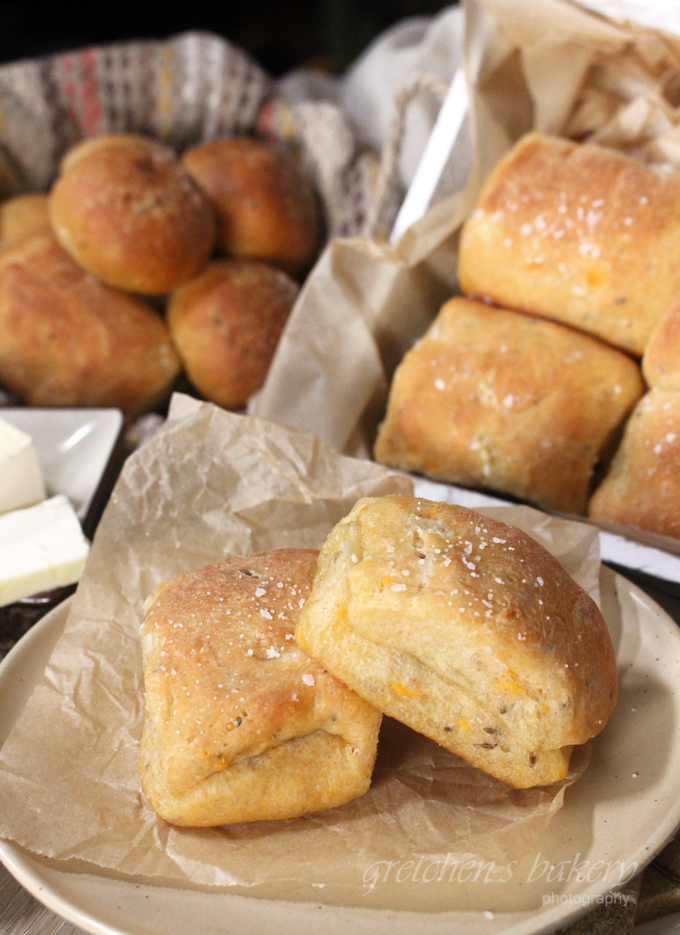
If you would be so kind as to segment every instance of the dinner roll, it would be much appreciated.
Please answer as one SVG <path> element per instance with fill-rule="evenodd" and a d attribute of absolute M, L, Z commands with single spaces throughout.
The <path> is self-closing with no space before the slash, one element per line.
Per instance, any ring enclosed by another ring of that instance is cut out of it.
<path fill-rule="evenodd" d="M 589 502 L 589 515 L 594 519 L 635 526 L 659 534 L 680 538 L 680 299 L 657 325 L 647 345 L 641 366 L 651 389 L 638 404 L 627 422 L 623 438 L 607 474 Z"/>
<path fill-rule="evenodd" d="M 212 262 L 198 277 L 174 293 L 168 305 L 167 317 L 171 335 L 191 382 L 210 401 L 228 408 L 240 408 L 263 383 L 284 326 L 298 293 L 298 286 L 286 273 L 260 262 L 233 259 Z"/>
<path fill-rule="evenodd" d="M 334 529 L 321 550 L 313 589 L 300 615 L 295 635 L 302 648 L 371 704 L 456 753 L 475 766 L 518 789 L 547 784 L 566 777 L 572 746 L 584 743 L 603 729 L 617 701 L 617 676 L 613 646 L 603 618 L 594 601 L 569 576 L 553 556 L 519 529 L 458 506 L 401 496 L 362 499 Z"/>
<path fill-rule="evenodd" d="M 680 538 L 680 392 L 654 386 L 637 405 L 627 423 L 622 441 L 604 479 L 591 498 L 588 511 L 590 517 L 623 525 L 631 525 L 659 534 Z"/>
<path fill-rule="evenodd" d="M 381 714 L 307 656 L 293 640 L 293 630 L 315 575 L 317 551 L 285 549 L 241 558 L 231 558 L 162 583 L 147 602 L 142 631 L 145 691 L 145 712 L 140 754 L 142 786 L 148 801 L 161 817 L 178 825 L 203 826 L 268 819 L 290 818 L 342 804 L 368 791 L 376 753 Z"/>
<path fill-rule="evenodd" d="M 134 292 L 157 294 L 168 292 L 194 277 L 206 263 L 215 242 L 215 213 L 208 200 L 169 149 L 145 137 L 130 135 L 106 135 L 79 144 L 63 161 L 61 174 L 53 187 L 49 201 L 50 219 L 56 235 L 63 247 L 81 267 L 111 285 Z"/>
<path fill-rule="evenodd" d="M 543 315 L 588 331 L 640 357 L 652 330 L 671 305 L 680 289 L 680 173 L 662 175 L 613 150 L 532 133 L 522 138 L 500 162 L 487 181 L 475 210 L 465 225 L 460 240 L 459 277 L 463 292 L 490 299 L 498 304 Z"/>
<path fill-rule="evenodd" d="M 214 202 L 218 217 L 218 243 L 226 255 L 263 260 L 279 267 L 294 275 L 301 273 L 310 265 L 319 246 L 320 230 L 320 214 L 315 194 L 309 180 L 291 158 L 263 143 L 247 137 L 233 137 L 198 145 L 187 151 L 181 159 L 187 170 Z"/>
<path fill-rule="evenodd" d="M 651 388 L 655 386 L 670 390 L 680 391 L 680 296 L 678 296 L 666 315 L 660 320 L 652 333 L 645 349 L 642 361 L 642 370 L 647 382 Z"/>
<path fill-rule="evenodd" d="M 51 232 L 51 225 L 49 220 L 46 195 L 37 191 L 13 197 L 0 204 L 0 251 L 8 249 L 37 234 Z"/>
<path fill-rule="evenodd" d="M 594 469 L 622 422 L 645 389 L 639 366 L 623 353 L 590 336 L 557 323 L 457 297 L 446 303 L 423 339 L 404 358 L 394 375 L 386 414 L 375 445 L 375 459 L 390 466 L 465 485 L 487 488 L 521 497 L 547 509 L 585 513 Z"/>
<path fill-rule="evenodd" d="M 0 381 L 26 404 L 37 406 L 111 406 L 131 414 L 147 409 L 167 396 L 181 366 L 163 321 L 146 302 L 104 284 L 82 271 L 51 235 L 39 235 L 0 255 Z"/>

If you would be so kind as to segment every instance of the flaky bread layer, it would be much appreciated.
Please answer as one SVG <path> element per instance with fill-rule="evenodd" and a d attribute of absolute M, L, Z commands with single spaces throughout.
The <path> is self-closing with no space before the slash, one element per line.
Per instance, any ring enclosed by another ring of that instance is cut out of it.
<path fill-rule="evenodd" d="M 456 506 L 402 496 L 360 500 L 350 515 L 335 527 L 321 551 L 315 582 L 296 629 L 296 640 L 305 650 L 364 699 L 500 779 L 518 788 L 548 783 L 565 777 L 571 748 L 600 733 L 616 704 L 617 680 L 613 647 L 599 608 L 545 549 L 519 529 Z"/>
<path fill-rule="evenodd" d="M 361 748 L 345 742 L 342 737 L 319 730 L 302 737 L 296 737 L 257 756 L 241 760 L 229 768 L 213 774 L 180 794 L 173 794 L 167 787 L 161 749 L 155 740 L 152 729 L 145 729 L 141 743 L 142 785 L 145 796 L 158 815 L 172 824 L 188 827 L 205 827 L 259 820 L 274 820 L 298 817 L 305 814 L 341 805 L 364 794 L 369 788 L 377 748 L 375 744 Z"/>
<path fill-rule="evenodd" d="M 316 568 L 317 553 L 313 550 L 283 549 L 242 558 L 230 558 L 161 583 L 147 602 L 142 631 L 145 691 L 145 708 L 140 765 L 143 789 L 161 817 L 180 824 L 201 826 L 293 816 L 338 805 L 368 790 L 382 715 L 302 651 L 292 636 L 299 612 L 310 590 Z"/>
<path fill-rule="evenodd" d="M 349 626 L 335 626 L 332 632 L 312 625 L 299 625 L 296 637 L 300 645 L 360 695 L 382 711 L 434 740 L 475 766 L 518 789 L 549 784 L 566 777 L 573 745 L 528 754 L 509 735 L 502 713 L 505 704 L 495 705 L 488 702 L 490 684 L 480 677 L 479 695 L 475 696 L 468 690 L 436 675 L 414 656 L 383 647 L 361 636 Z M 532 718 L 540 719 L 540 712 L 534 707 Z M 363 661 L 357 668 L 356 659 Z"/>

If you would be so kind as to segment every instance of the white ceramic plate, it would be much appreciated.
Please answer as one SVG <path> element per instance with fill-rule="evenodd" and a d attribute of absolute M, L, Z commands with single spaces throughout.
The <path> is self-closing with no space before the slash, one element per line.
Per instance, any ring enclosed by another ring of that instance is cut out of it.
<path fill-rule="evenodd" d="M 19 407 L 0 409 L 0 417 L 26 433 L 32 438 L 35 447 L 48 495 L 63 494 L 70 500 L 80 520 L 85 520 L 121 431 L 123 420 L 122 411 L 115 409 L 81 408 L 46 408 Z"/>
<path fill-rule="evenodd" d="M 365 888 L 341 891 L 284 887 L 274 890 L 213 892 L 148 885 L 103 874 L 61 870 L 6 841 L 0 843 L 0 861 L 41 902 L 88 932 L 109 935 L 182 935 L 200 929 L 202 935 L 280 935 L 283 931 L 304 935 L 414 935 L 457 935 L 461 933 L 519 935 L 551 931 L 605 897 L 620 877 L 621 861 L 628 868 L 624 875 L 641 868 L 660 850 L 680 822 L 680 697 L 680 629 L 653 601 L 624 579 L 604 568 L 601 585 L 603 610 L 614 639 L 620 675 L 620 702 L 604 733 L 594 742 L 592 762 L 580 780 L 567 790 L 565 804 L 534 847 L 505 882 L 382 883 L 367 897 Z M 59 605 L 22 639 L 0 667 L 0 743 L 4 740 L 39 676 L 65 621 L 66 605 Z"/>

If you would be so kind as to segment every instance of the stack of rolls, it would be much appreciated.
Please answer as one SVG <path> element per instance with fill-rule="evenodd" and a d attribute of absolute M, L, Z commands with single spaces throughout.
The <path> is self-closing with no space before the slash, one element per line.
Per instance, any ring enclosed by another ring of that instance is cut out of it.
<path fill-rule="evenodd" d="M 680 524 L 653 518 L 653 510 L 635 509 L 620 487 L 624 462 L 632 485 L 646 483 L 648 468 L 634 467 L 629 452 L 632 428 L 657 404 L 664 415 L 664 454 L 680 434 L 670 422 L 675 396 L 660 398 L 660 393 L 677 393 L 680 370 L 672 360 L 680 319 L 675 302 L 680 290 L 680 174 L 657 172 L 614 150 L 531 133 L 520 139 L 487 180 L 476 207 L 461 232 L 458 277 L 465 297 L 449 301 L 421 342 L 408 353 L 395 373 L 385 419 L 379 430 L 374 455 L 385 464 L 448 481 L 510 494 L 544 508 L 610 519 L 677 536 Z M 617 449 L 628 417 L 647 389 L 639 362 L 644 353 L 644 376 L 653 389 L 639 405 L 628 427 L 625 441 L 601 490 L 596 491 Z M 657 472 L 670 511 L 680 505 L 680 486 Z M 611 504 L 614 476 L 630 509 L 625 515 Z"/>
<path fill-rule="evenodd" d="M 319 210 L 311 184 L 290 158 L 253 139 L 220 140 L 191 148 L 180 160 L 171 150 L 151 139 L 133 134 L 109 134 L 78 143 L 62 159 L 59 176 L 48 195 L 30 192 L 0 205 L 0 382 L 25 404 L 49 406 L 91 405 L 120 407 L 129 416 L 153 407 L 166 398 L 182 368 L 198 392 L 217 404 L 237 408 L 261 385 L 299 288 L 292 275 L 302 276 L 315 256 L 320 236 Z M 227 257 L 212 258 L 216 250 Z"/>
<path fill-rule="evenodd" d="M 162 582 L 147 600 L 141 630 L 145 697 L 139 768 L 145 797 L 159 816 L 176 825 L 201 826 L 296 817 L 343 804 L 366 793 L 370 786 L 383 713 L 395 718 L 509 786 L 521 790 L 566 779 L 573 749 L 601 733 L 616 705 L 618 689 L 614 648 L 603 617 L 594 601 L 538 542 L 517 528 L 460 506 L 395 495 L 361 499 L 331 532 L 320 551 L 290 548 L 228 559 Z"/>

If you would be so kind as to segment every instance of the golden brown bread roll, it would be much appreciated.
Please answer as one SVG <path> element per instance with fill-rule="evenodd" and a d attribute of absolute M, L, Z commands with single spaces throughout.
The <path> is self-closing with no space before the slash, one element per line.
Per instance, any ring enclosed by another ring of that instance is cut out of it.
<path fill-rule="evenodd" d="M 64 158 L 61 174 L 53 187 L 49 201 L 51 223 L 61 244 L 81 267 L 111 285 L 134 292 L 157 294 L 168 292 L 194 277 L 207 262 L 215 241 L 215 220 L 213 207 L 170 150 L 145 137 L 115 134 L 102 136 L 80 144 Z"/>
<path fill-rule="evenodd" d="M 606 476 L 591 498 L 588 513 L 593 518 L 637 527 L 660 534 L 680 538 L 680 391 L 654 386 L 637 405 L 627 423 L 623 438 Z"/>
<path fill-rule="evenodd" d="M 375 459 L 387 465 L 470 486 L 481 486 L 527 499 L 545 508 L 585 513 L 593 470 L 609 440 L 645 389 L 639 368 L 628 356 L 593 338 L 557 323 L 457 297 L 446 303 L 423 339 L 404 358 L 394 376 L 386 414 L 375 445 Z"/>
<path fill-rule="evenodd" d="M 667 313 L 662 318 L 654 329 L 646 347 L 642 362 L 642 371 L 649 385 L 680 391 L 680 295 Z"/>
<path fill-rule="evenodd" d="M 210 401 L 228 408 L 240 408 L 263 383 L 284 326 L 298 293 L 298 286 L 286 273 L 258 261 L 233 260 L 212 261 L 198 277 L 174 293 L 168 305 L 167 317 L 171 335 L 189 377 L 196 388 Z"/>
<path fill-rule="evenodd" d="M 149 408 L 168 394 L 181 365 L 172 346 L 166 326 L 154 310 L 143 301 L 104 284 L 82 271 L 51 235 L 39 235 L 0 255 L 0 381 L 26 404 L 38 406 L 116 406 L 130 414 Z"/>
<path fill-rule="evenodd" d="M 484 186 L 477 208 L 463 228 L 460 246 L 459 277 L 463 292 L 564 322 L 597 335 L 619 347 L 641 356 L 653 327 L 668 310 L 680 289 L 680 174 L 662 176 L 622 154 L 593 145 L 581 145 L 565 140 L 529 133 L 500 162 Z"/>
<path fill-rule="evenodd" d="M 48 213 L 46 194 L 33 192 L 10 198 L 0 204 L 0 251 L 7 250 L 37 234 L 50 233 L 51 229 Z"/>
<path fill-rule="evenodd" d="M 374 706 L 453 751 L 486 772 L 519 789 L 553 782 L 566 776 L 572 748 L 601 732 L 617 701 L 617 678 L 614 651 L 603 617 L 590 597 L 569 577 L 558 561 L 532 538 L 515 528 L 461 507 L 407 497 L 391 496 L 360 500 L 349 515 L 337 525 L 322 548 L 312 592 L 301 613 L 295 635 L 302 648 Z"/>
<path fill-rule="evenodd" d="M 141 152 L 149 152 L 151 148 L 158 146 L 163 147 L 148 137 L 133 133 L 112 133 L 99 135 L 82 140 L 66 151 L 61 160 L 59 170 L 62 175 L 74 168 L 79 162 L 93 154 L 105 149 L 118 148 L 127 150 L 132 157 Z M 165 156 L 172 155 L 169 150 L 165 149 Z"/>
<path fill-rule="evenodd" d="M 308 595 L 316 569 L 317 551 L 285 549 L 241 558 L 232 558 L 162 583 L 148 601 L 142 631 L 145 686 L 145 712 L 140 758 L 142 785 L 150 804 L 165 820 L 185 826 L 206 826 L 266 819 L 289 818 L 342 804 L 368 791 L 375 757 L 381 714 L 307 656 L 294 642 L 293 633 L 300 609 Z"/>
<path fill-rule="evenodd" d="M 254 139 L 243 137 L 233 137 L 198 145 L 188 150 L 182 158 L 185 168 L 214 202 L 218 217 L 218 243 L 226 255 L 263 260 L 279 267 L 293 275 L 299 274 L 311 264 L 319 245 L 320 231 L 320 216 L 316 197 L 310 182 L 290 157 Z"/>
<path fill-rule="evenodd" d="M 592 518 L 638 527 L 655 533 L 680 538 L 680 300 L 676 302 L 655 328 L 645 350 L 642 363 L 643 372 L 651 388 L 637 405 L 626 425 L 625 433 L 607 474 L 589 502 L 589 514 Z"/>

